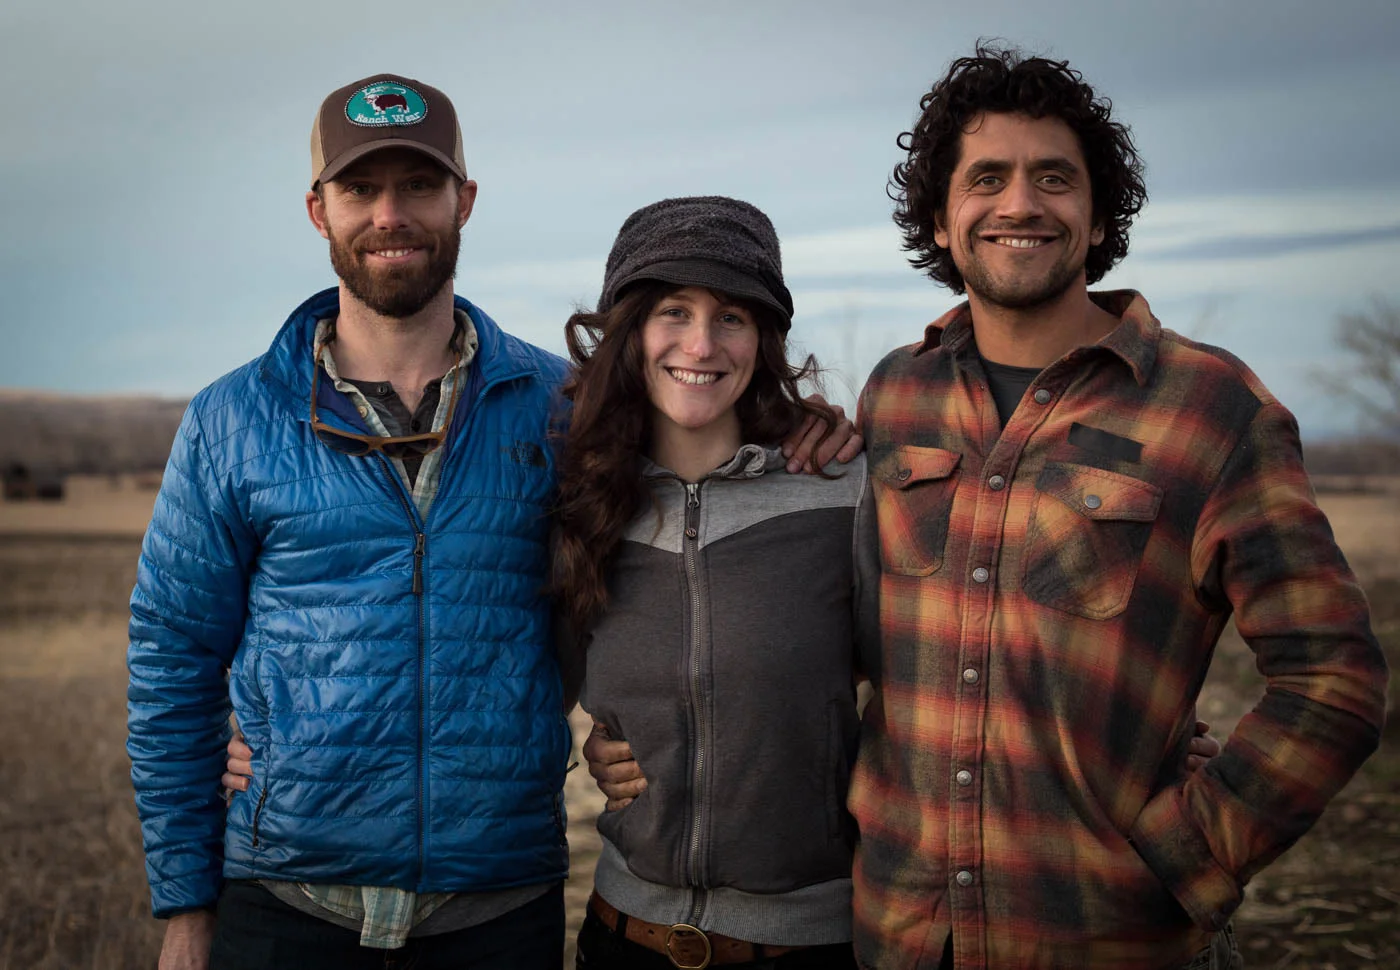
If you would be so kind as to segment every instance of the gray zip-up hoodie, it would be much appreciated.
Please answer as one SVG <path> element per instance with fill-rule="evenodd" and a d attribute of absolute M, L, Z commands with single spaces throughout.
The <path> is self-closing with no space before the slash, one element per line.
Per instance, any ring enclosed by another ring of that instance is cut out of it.
<path fill-rule="evenodd" d="M 611 904 L 637 918 L 660 923 L 686 922 L 723 935 L 774 945 L 832 944 L 850 939 L 850 879 L 854 826 L 844 808 L 847 782 L 856 751 L 858 723 L 852 674 L 858 656 L 878 657 L 878 546 L 864 458 L 833 468 L 839 479 L 787 474 L 777 450 L 746 444 L 730 461 L 693 486 L 653 464 L 646 472 L 661 515 L 646 511 L 631 524 L 609 573 L 610 606 L 595 629 L 587 653 L 582 705 L 617 738 L 628 739 L 649 786 L 632 804 L 598 818 L 604 847 L 596 872 L 597 889 Z"/>

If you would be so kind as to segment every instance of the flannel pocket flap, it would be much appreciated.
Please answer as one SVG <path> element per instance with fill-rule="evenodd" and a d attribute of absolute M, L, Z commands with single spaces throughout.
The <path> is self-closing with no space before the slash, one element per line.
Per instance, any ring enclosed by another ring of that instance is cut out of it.
<path fill-rule="evenodd" d="M 960 453 L 929 447 L 904 446 L 895 449 L 881 461 L 875 471 L 876 476 L 891 488 L 904 489 L 921 482 L 946 479 L 955 471 L 962 457 Z"/>
<path fill-rule="evenodd" d="M 1053 462 L 1045 466 L 1037 480 L 1037 489 L 1057 499 L 1086 518 L 1100 520 L 1151 522 L 1157 518 L 1163 493 L 1157 486 L 1114 472 L 1066 463 Z"/>

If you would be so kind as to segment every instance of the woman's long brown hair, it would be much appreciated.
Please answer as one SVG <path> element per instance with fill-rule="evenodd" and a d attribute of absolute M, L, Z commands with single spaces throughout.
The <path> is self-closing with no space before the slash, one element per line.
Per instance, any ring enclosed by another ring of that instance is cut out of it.
<path fill-rule="evenodd" d="M 683 287 L 647 281 L 628 288 L 614 306 L 604 313 L 577 312 L 566 322 L 566 343 L 575 368 L 562 393 L 573 404 L 561 462 L 551 589 L 582 647 L 586 645 L 586 633 L 608 604 L 607 567 L 629 523 L 651 504 L 651 493 L 642 475 L 643 460 L 650 443 L 652 406 L 647 392 L 641 334 L 643 324 L 659 300 Z M 797 367 L 787 361 L 785 338 L 771 310 L 758 303 L 715 291 L 716 298 L 745 307 L 757 322 L 761 344 L 752 379 L 735 406 L 744 441 L 767 445 L 781 441 L 810 414 L 826 422 L 823 441 L 837 423 L 832 409 L 801 399 L 799 382 L 817 375 L 817 362 L 810 355 Z"/>

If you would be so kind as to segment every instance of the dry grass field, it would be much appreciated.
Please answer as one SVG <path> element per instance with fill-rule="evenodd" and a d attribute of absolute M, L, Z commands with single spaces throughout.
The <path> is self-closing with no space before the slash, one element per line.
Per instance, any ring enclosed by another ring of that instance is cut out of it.
<path fill-rule="evenodd" d="M 133 970 L 153 967 L 162 926 L 150 918 L 125 751 L 125 603 L 134 580 L 138 543 L 154 494 L 149 490 L 98 478 L 72 480 L 63 503 L 0 503 L 0 970 Z M 1248 966 L 1263 968 L 1400 968 L 1400 735 L 1393 731 L 1385 746 L 1313 831 L 1283 859 L 1258 877 L 1237 920 Z M 1328 492 L 1322 499 L 1342 544 L 1370 589 L 1379 629 L 1391 648 L 1392 665 L 1400 660 L 1400 491 L 1392 492 Z M 1228 730 L 1261 689 L 1247 649 L 1236 639 L 1225 640 L 1200 705 L 1219 733 Z M 577 927 L 599 845 L 592 826 L 601 801 L 582 767 L 569 775 L 570 835 L 574 866 L 567 890 L 572 925 Z"/>

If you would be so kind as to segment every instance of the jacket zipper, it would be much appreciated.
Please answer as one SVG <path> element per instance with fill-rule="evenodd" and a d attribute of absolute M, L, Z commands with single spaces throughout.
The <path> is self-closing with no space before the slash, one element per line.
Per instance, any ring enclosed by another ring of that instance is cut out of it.
<path fill-rule="evenodd" d="M 427 733 L 425 704 L 427 668 L 424 647 L 424 630 L 426 623 L 423 570 L 426 553 L 426 535 L 405 493 L 404 486 L 395 469 L 381 452 L 379 458 L 391 480 L 393 490 L 407 516 L 414 535 L 414 563 L 411 590 L 417 601 L 417 654 L 418 674 L 416 692 L 418 720 L 417 769 L 415 776 L 416 801 L 418 808 L 418 882 L 422 881 L 425 872 L 426 792 L 423 775 L 426 763 L 425 750 Z"/>
<path fill-rule="evenodd" d="M 251 843 L 253 848 L 258 848 L 260 843 L 259 836 L 259 825 L 261 813 L 268 795 L 269 787 L 265 784 L 256 805 L 251 825 L 251 834 L 252 838 Z"/>
<path fill-rule="evenodd" d="M 703 917 L 708 891 L 702 888 L 701 854 L 704 810 L 702 790 L 704 779 L 707 731 L 703 693 L 701 687 L 701 653 L 703 646 L 700 635 L 701 597 L 698 569 L 698 525 L 700 510 L 700 483 L 686 483 L 686 497 L 684 560 L 689 585 L 691 632 L 689 675 L 690 697 L 695 724 L 695 745 L 692 780 L 691 832 L 688 861 L 690 881 L 693 885 L 690 922 L 695 925 Z"/>

